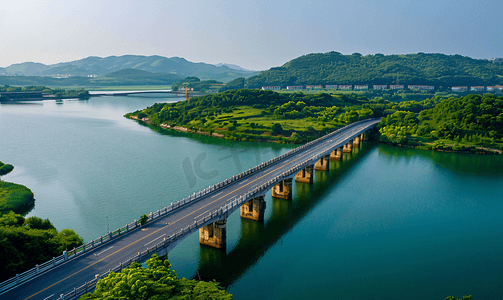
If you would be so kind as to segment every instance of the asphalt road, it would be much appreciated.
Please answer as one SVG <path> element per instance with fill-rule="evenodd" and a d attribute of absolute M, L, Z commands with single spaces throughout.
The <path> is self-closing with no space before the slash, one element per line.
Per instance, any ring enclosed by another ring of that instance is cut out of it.
<path fill-rule="evenodd" d="M 133 230 L 129 233 L 115 239 L 80 256 L 70 260 L 23 284 L 1 295 L 0 299 L 29 299 L 52 300 L 58 299 L 61 294 L 65 294 L 93 279 L 98 274 L 102 274 L 141 252 L 186 227 L 217 210 L 233 199 L 265 183 L 299 163 L 311 158 L 315 154 L 321 154 L 329 150 L 334 150 L 341 143 L 353 137 L 380 122 L 376 119 L 346 126 L 338 134 L 331 136 L 326 136 L 317 143 L 267 167 L 215 191 L 191 203 L 158 218 L 144 226 Z"/>

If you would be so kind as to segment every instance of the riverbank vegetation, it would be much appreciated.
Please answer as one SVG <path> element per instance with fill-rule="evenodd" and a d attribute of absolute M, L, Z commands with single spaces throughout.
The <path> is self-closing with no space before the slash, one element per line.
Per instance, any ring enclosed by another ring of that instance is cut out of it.
<path fill-rule="evenodd" d="M 178 278 L 177 274 L 172 270 L 170 262 L 166 259 L 160 259 L 155 253 L 146 263 L 149 268 L 144 268 L 141 264 L 135 263 L 118 273 L 112 272 L 106 277 L 98 281 L 95 291 L 82 296 L 80 299 L 151 299 L 155 300 L 168 299 L 217 299 L 228 300 L 232 299 L 232 295 L 227 292 L 214 281 L 208 282 Z"/>
<path fill-rule="evenodd" d="M 17 184 L 9 182 L 5 182 L 1 180 L 1 176 L 6 175 L 11 172 L 15 167 L 10 164 L 5 164 L 0 161 L 0 214 L 4 213 L 8 213 L 10 211 L 21 214 L 27 213 L 33 206 L 35 201 L 33 193 L 30 189 L 22 185 Z"/>
<path fill-rule="evenodd" d="M 2 261 L 0 268 L 0 281 L 3 281 L 34 267 L 38 264 L 44 263 L 61 254 L 66 249 L 72 249 L 83 244 L 83 239 L 72 230 L 68 229 L 64 229 L 58 232 L 51 222 L 47 219 L 44 220 L 35 216 L 24 219 L 24 217 L 11 211 L 6 214 L 0 215 L 0 261 Z"/>
<path fill-rule="evenodd" d="M 469 95 L 457 98 L 450 95 L 439 95 L 420 101 L 389 101 L 380 96 L 371 99 L 359 93 L 339 93 L 335 94 L 323 93 L 279 93 L 271 91 L 242 89 L 227 91 L 202 97 L 194 97 L 189 100 L 175 103 L 157 104 L 142 110 L 127 114 L 126 117 L 143 120 L 150 124 L 181 131 L 214 136 L 231 140 L 288 143 L 303 143 L 353 122 L 370 118 L 380 117 L 384 120 L 379 124 L 380 140 L 387 143 L 412 146 L 420 149 L 424 149 L 483 152 L 502 149 L 503 125 L 502 103 L 503 96 L 485 95 Z"/>
<path fill-rule="evenodd" d="M 2 261 L 0 268 L 0 282 L 12 277 L 49 260 L 60 255 L 65 249 L 79 246 L 83 243 L 83 239 L 72 230 L 68 229 L 64 229 L 59 233 L 48 219 L 43 219 L 33 216 L 25 219 L 21 214 L 26 214 L 33 206 L 35 201 L 33 192 L 25 186 L 0 180 L 0 261 Z M 11 165 L 0 162 L 0 171 L 8 170 L 0 173 L 4 176 L 15 168 Z"/>
<path fill-rule="evenodd" d="M 22 185 L 9 182 L 0 181 L 0 213 L 7 213 L 10 211 L 14 211 L 15 213 L 24 214 L 28 212 L 33 206 L 35 201 L 33 192 L 28 188 Z"/>
<path fill-rule="evenodd" d="M 379 125 L 380 141 L 388 143 L 413 146 L 420 149 L 477 152 L 485 152 L 494 149 L 500 154 L 503 149 L 503 96 L 496 97 L 490 93 L 485 95 L 470 95 L 458 98 L 450 98 L 442 100 L 432 108 L 426 109 L 419 107 L 412 111 L 397 111 L 385 117 Z"/>
<path fill-rule="evenodd" d="M 42 92 L 47 95 L 51 95 L 57 99 L 67 99 L 72 98 L 85 99 L 89 99 L 89 92 L 83 89 L 71 89 L 53 88 L 49 88 L 45 86 L 32 85 L 23 87 L 17 86 L 12 86 L 6 85 L 4 86 L 0 86 L 0 92 L 33 92 L 38 91 Z M 22 100 L 22 98 L 19 99 Z"/>

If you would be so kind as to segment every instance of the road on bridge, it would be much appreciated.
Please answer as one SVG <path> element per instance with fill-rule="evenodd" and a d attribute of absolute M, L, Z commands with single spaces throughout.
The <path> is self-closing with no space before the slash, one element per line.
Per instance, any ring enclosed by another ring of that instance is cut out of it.
<path fill-rule="evenodd" d="M 373 119 L 348 125 L 342 129 L 335 135 L 328 135 L 319 139 L 317 143 L 264 168 L 214 191 L 194 201 L 158 218 L 153 221 L 126 234 L 59 265 L 36 277 L 0 295 L 0 299 L 31 299 L 54 300 L 93 279 L 98 274 L 103 274 L 149 247 L 176 233 L 220 208 L 236 197 L 264 184 L 299 163 L 311 159 L 313 155 L 333 150 L 335 146 L 361 133 L 377 124 L 379 120 Z"/>

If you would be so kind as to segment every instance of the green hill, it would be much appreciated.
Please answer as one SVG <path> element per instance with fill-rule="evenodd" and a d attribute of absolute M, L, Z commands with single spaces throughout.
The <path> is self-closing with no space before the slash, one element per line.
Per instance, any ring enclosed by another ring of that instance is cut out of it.
<path fill-rule="evenodd" d="M 366 84 L 370 85 L 377 84 L 389 85 L 398 83 L 404 85 L 412 84 L 448 87 L 462 85 L 473 86 L 480 85 L 485 86 L 503 84 L 503 64 L 499 62 L 493 62 L 488 60 L 476 59 L 459 55 L 429 54 L 422 53 L 402 55 L 385 55 L 379 54 L 362 56 L 361 54 L 343 55 L 337 52 L 328 52 L 330 53 L 304 55 L 289 62 L 280 67 L 272 68 L 257 75 L 247 79 L 246 84 L 248 88 L 260 88 L 264 86 L 278 86 L 320 84 Z"/>

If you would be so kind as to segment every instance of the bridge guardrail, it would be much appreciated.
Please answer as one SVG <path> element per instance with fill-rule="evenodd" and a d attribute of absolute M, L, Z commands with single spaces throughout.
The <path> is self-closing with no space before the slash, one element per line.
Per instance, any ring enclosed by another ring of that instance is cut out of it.
<path fill-rule="evenodd" d="M 65 250 L 61 255 L 33 268 L 26 271 L 0 283 L 0 293 L 41 274 L 67 261 L 75 258 L 120 236 L 139 227 L 138 220 L 134 221 L 109 233 L 71 250 Z M 361 123 L 372 119 L 368 119 L 353 123 L 347 126 L 338 129 L 326 135 L 291 150 L 283 154 L 258 165 L 243 172 L 198 192 L 193 193 L 192 195 L 169 205 L 154 212 L 148 214 L 147 224 L 159 217 L 169 213 L 198 199 L 222 188 L 237 180 L 248 176 L 283 159 L 292 155 L 327 138 L 328 137 L 334 135 L 343 130 Z M 244 199 L 249 199 L 240 197 L 232 202 L 234 206 L 244 203 Z M 249 192 L 245 195 L 252 195 L 263 190 L 263 189 L 256 191 L 256 187 L 253 194 Z M 306 165 L 305 162 L 300 165 Z M 303 168 L 294 168 L 299 170 Z"/>

